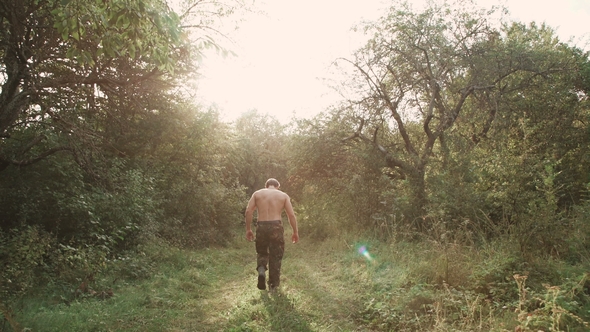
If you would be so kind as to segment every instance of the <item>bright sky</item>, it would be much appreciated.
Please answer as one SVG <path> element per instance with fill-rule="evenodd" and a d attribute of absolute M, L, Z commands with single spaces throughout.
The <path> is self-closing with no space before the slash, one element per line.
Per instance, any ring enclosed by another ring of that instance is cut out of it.
<path fill-rule="evenodd" d="M 238 56 L 224 59 L 216 55 L 209 55 L 204 61 L 201 70 L 203 77 L 199 80 L 197 96 L 202 103 L 217 106 L 224 120 L 233 121 L 244 112 L 255 109 L 260 113 L 273 116 L 283 123 L 287 123 L 294 117 L 310 117 L 317 114 L 339 98 L 322 80 L 329 77 L 329 66 L 337 57 L 348 57 L 360 44 L 349 28 L 363 20 L 373 20 L 379 17 L 387 1 L 379 0 L 266 0 L 255 5 L 267 15 L 252 14 L 241 24 L 239 30 L 229 36 L 236 42 L 232 49 Z M 544 22 L 556 29 L 560 39 L 566 41 L 573 37 L 576 45 L 588 49 L 585 43 L 590 36 L 590 0 L 504 0 L 513 19 L 527 23 L 531 21 Z M 498 4 L 498 0 L 476 0 L 482 5 Z"/>

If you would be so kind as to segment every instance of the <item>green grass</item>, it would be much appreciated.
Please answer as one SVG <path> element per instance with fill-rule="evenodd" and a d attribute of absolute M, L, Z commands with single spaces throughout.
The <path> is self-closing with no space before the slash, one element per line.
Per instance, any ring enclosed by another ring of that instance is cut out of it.
<path fill-rule="evenodd" d="M 511 331 L 517 326 L 548 331 L 546 327 L 569 321 L 570 331 L 582 331 L 574 318 L 556 317 L 551 308 L 568 310 L 582 320 L 587 301 L 584 274 L 588 266 L 571 266 L 558 261 L 539 260 L 537 269 L 534 262 L 523 263 L 509 246 L 492 245 L 488 248 L 473 248 L 433 243 L 384 243 L 339 237 L 317 242 L 304 238 L 296 245 L 287 242 L 283 265 L 281 287 L 275 294 L 256 289 L 255 255 L 253 243 L 246 242 L 241 236 L 226 247 L 190 251 L 161 246 L 145 247 L 146 255 L 130 264 L 136 270 L 106 274 L 96 280 L 93 286 L 96 290 L 112 289 L 113 296 L 104 300 L 88 295 L 72 298 L 41 293 L 36 297 L 29 297 L 13 308 L 16 320 L 28 331 L 316 331 Z M 541 285 L 545 275 L 549 283 L 561 283 L 563 292 L 550 305 L 540 306 L 535 297 L 542 298 L 548 294 Z M 519 292 L 513 277 L 515 273 L 529 273 L 528 284 L 538 284 L 538 288 L 529 290 L 527 302 L 520 301 Z M 360 245 L 365 245 L 372 257 L 371 262 L 357 252 Z M 519 319 L 518 308 L 537 320 L 531 323 Z M 5 331 L 11 331 L 5 323 Z"/>
<path fill-rule="evenodd" d="M 282 274 L 282 285 L 279 292 L 272 294 L 256 289 L 255 254 L 254 245 L 240 238 L 228 247 L 192 251 L 169 248 L 149 248 L 149 254 L 156 260 L 156 265 L 150 269 L 155 272 L 146 279 L 117 281 L 109 286 L 110 278 L 98 282 L 104 287 L 112 286 L 113 297 L 103 300 L 87 296 L 64 302 L 47 297 L 30 298 L 24 301 L 16 317 L 22 326 L 33 331 L 324 331 L 355 330 L 355 323 L 351 313 L 355 312 L 358 301 L 353 283 L 347 280 L 352 274 L 344 273 L 343 252 L 328 247 L 328 242 L 315 245 L 304 240 L 296 245 L 287 243 Z"/>

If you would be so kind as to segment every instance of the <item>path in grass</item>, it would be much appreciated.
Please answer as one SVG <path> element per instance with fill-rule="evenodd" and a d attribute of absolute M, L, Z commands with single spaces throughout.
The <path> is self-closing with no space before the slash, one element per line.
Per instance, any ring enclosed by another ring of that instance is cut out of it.
<path fill-rule="evenodd" d="M 208 285 L 201 289 L 201 295 L 172 326 L 181 331 L 359 331 L 354 320 L 360 303 L 358 297 L 359 283 L 363 277 L 363 263 L 347 257 L 345 245 L 335 245 L 336 241 L 317 244 L 305 239 L 295 245 L 288 243 L 283 261 L 282 278 L 280 292 L 273 294 L 258 290 L 256 286 L 255 258 L 254 245 L 245 241 L 237 241 L 231 248 L 211 250 L 209 257 L 202 252 L 195 253 L 195 275 L 208 275 Z"/>

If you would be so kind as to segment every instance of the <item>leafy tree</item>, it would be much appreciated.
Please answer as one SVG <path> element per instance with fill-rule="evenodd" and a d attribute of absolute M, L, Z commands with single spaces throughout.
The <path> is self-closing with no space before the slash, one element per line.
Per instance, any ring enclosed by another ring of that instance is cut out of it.
<path fill-rule="evenodd" d="M 181 17 L 170 9 L 165 1 L 101 1 L 79 0 L 72 1 L 32 0 L 28 1 L 5 1 L 0 6 L 0 56 L 2 60 L 0 67 L 2 90 L 0 97 L 0 174 L 12 184 L 2 187 L 6 204 L 15 208 L 2 218 L 2 227 L 9 228 L 19 223 L 42 224 L 53 230 L 60 229 L 61 234 L 68 234 L 67 228 L 83 230 L 76 222 L 86 223 L 89 217 L 79 217 L 72 211 L 89 209 L 80 197 L 92 192 L 104 198 L 120 195 L 126 186 L 133 187 L 145 174 L 146 180 L 141 186 L 152 186 L 153 177 L 146 175 L 141 158 L 152 158 L 161 145 L 176 142 L 173 134 L 191 123 L 183 108 L 181 91 L 175 89 L 177 83 L 196 67 L 191 55 L 198 60 L 201 49 L 215 43 L 211 31 L 215 20 L 232 12 L 235 4 L 224 6 L 222 2 L 203 3 L 199 1 L 188 1 Z M 50 218 L 43 208 L 23 212 L 21 202 L 42 202 L 49 207 L 62 195 L 78 198 L 80 204 L 73 202 L 69 206 L 71 216 L 67 217 L 57 210 L 58 217 Z M 42 165 L 33 170 L 40 181 L 27 183 L 24 166 Z M 147 202 L 153 207 L 156 201 L 148 195 L 134 197 L 142 202 L 130 206 L 140 207 Z M 24 213 L 30 216 L 35 210 L 41 214 L 28 218 L 15 217 Z M 208 16 L 197 25 L 192 24 L 199 15 Z M 53 180 L 66 182 L 64 186 L 53 186 Z M 13 190 L 18 187 L 31 189 L 26 191 Z M 14 174 L 23 174 L 14 178 L 22 182 L 11 179 Z M 83 174 L 74 168 L 79 165 Z M 69 223 L 71 227 L 64 227 L 64 222 Z M 102 201 L 96 196 L 93 202 Z M 194 41 L 200 37 L 206 41 Z"/>
<path fill-rule="evenodd" d="M 589 165 L 587 159 L 587 97 L 579 82 L 583 80 L 583 69 L 588 57 L 577 49 L 562 43 L 555 37 L 553 30 L 545 26 L 515 24 L 504 27 L 504 44 L 527 45 L 526 51 L 537 66 L 546 68 L 545 72 L 522 72 L 514 74 L 504 81 L 501 98 L 494 107 L 498 113 L 488 133 L 479 140 L 473 141 L 478 102 L 466 109 L 465 117 L 455 133 L 462 136 L 463 141 L 479 142 L 473 150 L 463 150 L 470 155 L 469 185 L 480 200 L 477 206 L 497 225 L 504 225 L 500 233 L 511 232 L 520 243 L 521 249 L 542 248 L 548 252 L 552 250 L 565 251 L 564 241 L 570 229 L 567 222 L 568 211 L 572 206 L 581 202 L 585 194 Z"/>
<path fill-rule="evenodd" d="M 341 138 L 354 128 L 356 122 L 344 112 L 334 112 L 330 114 L 321 114 L 310 120 L 300 120 L 290 137 L 289 144 L 289 173 L 293 188 L 291 196 L 301 203 L 299 218 L 305 226 L 302 230 L 310 233 L 313 237 L 322 238 L 341 233 L 343 231 L 365 230 L 370 227 L 383 224 L 383 199 L 380 195 L 390 187 L 382 179 L 381 170 L 385 165 L 377 151 L 372 147 Z"/>
<path fill-rule="evenodd" d="M 364 29 L 372 37 L 365 46 L 356 52 L 354 59 L 343 61 L 352 65 L 356 73 L 349 82 L 352 98 L 347 107 L 358 119 L 359 124 L 351 138 L 373 145 L 380 151 L 389 169 L 408 181 L 410 201 L 415 210 L 408 214 L 411 219 L 425 216 L 428 197 L 426 178 L 431 161 L 444 155 L 444 146 L 439 145 L 454 126 L 467 124 L 472 130 L 471 141 L 476 144 L 487 135 L 500 114 L 496 105 L 507 95 L 535 85 L 534 81 L 559 73 L 571 73 L 572 67 L 564 66 L 570 59 L 564 59 L 560 62 L 551 61 L 559 58 L 559 51 L 550 45 L 539 47 L 533 43 L 512 38 L 494 27 L 493 12 L 475 8 L 471 1 L 461 1 L 453 5 L 445 1 L 437 2 L 430 1 L 422 11 L 414 11 L 407 2 L 395 2 L 387 15 L 376 22 L 367 24 Z M 465 114 L 469 108 L 472 112 Z"/>
<path fill-rule="evenodd" d="M 0 171 L 9 165 L 24 166 L 29 165 L 59 151 L 68 151 L 79 164 L 92 174 L 91 157 L 102 147 L 114 149 L 104 138 L 108 131 L 126 130 L 125 124 L 134 121 L 137 116 L 156 111 L 148 103 L 140 102 L 162 90 L 162 86 L 169 86 L 167 74 L 175 70 L 188 54 L 188 46 L 182 43 L 179 17 L 160 1 L 73 1 L 5 1 L 0 8 L 0 45 L 2 92 L 0 96 Z"/>
<path fill-rule="evenodd" d="M 1 255 L 11 266 L 10 274 L 19 274 L 27 266 L 42 265 L 50 276 L 71 284 L 88 273 L 100 271 L 109 259 L 153 236 L 161 236 L 180 244 L 201 245 L 226 234 L 235 216 L 233 209 L 244 193 L 225 168 L 224 150 L 219 148 L 226 134 L 216 117 L 183 100 L 186 96 L 176 87 L 195 69 L 201 48 L 213 45 L 213 38 L 207 33 L 202 34 L 207 41 L 191 44 L 199 34 L 189 34 L 190 29 L 204 31 L 214 18 L 227 13 L 223 11 L 208 16 L 202 25 L 191 25 L 189 19 L 207 12 L 198 8 L 202 1 L 190 1 L 188 9 L 180 16 L 170 9 L 165 1 L 10 0 L 0 3 L 0 134 L 0 204 L 6 208 L 0 209 Z M 30 246 L 30 252 L 11 250 L 27 238 L 29 234 L 37 234 L 52 246 Z M 3 291 L 11 287 L 1 284 L 2 293 L 21 294 L 27 289 Z M 31 258 L 26 265 L 17 263 L 21 253 Z"/>
<path fill-rule="evenodd" d="M 238 181 L 247 187 L 247 195 L 251 195 L 254 191 L 264 187 L 265 181 L 269 178 L 275 178 L 279 180 L 282 189 L 288 190 L 287 163 L 286 157 L 288 153 L 285 147 L 287 142 L 287 127 L 283 125 L 275 118 L 258 113 L 255 109 L 245 113 L 235 121 L 234 125 L 236 154 L 235 167 L 240 176 Z"/>
<path fill-rule="evenodd" d="M 162 127 L 161 142 L 152 150 L 142 158 L 137 159 L 138 166 L 154 179 L 154 189 L 163 214 L 160 222 L 153 225 L 152 230 L 155 234 L 179 245 L 196 247 L 226 242 L 234 226 L 243 220 L 240 208 L 245 205 L 244 187 L 239 183 L 239 173 L 234 167 L 235 148 L 232 143 L 231 128 L 219 120 L 216 111 L 196 112 L 191 104 L 183 104 L 177 114 L 166 118 L 168 123 Z"/>
<path fill-rule="evenodd" d="M 585 160 L 586 148 L 585 142 L 587 103 L 585 94 L 579 86 L 585 56 L 578 50 L 560 42 L 548 26 L 512 24 L 502 28 L 503 42 L 507 50 L 521 48 L 518 53 L 546 71 L 518 71 L 504 79 L 501 87 L 483 96 L 476 94 L 466 102 L 462 116 L 456 122 L 455 127 L 444 135 L 437 150 L 440 158 L 435 159 L 429 176 L 432 208 L 447 219 L 465 219 L 474 220 L 484 212 L 495 221 L 520 219 L 539 208 L 531 209 L 532 205 L 553 206 L 552 214 L 579 202 L 585 190 L 587 164 Z M 547 201 L 547 190 L 551 191 L 554 196 Z M 545 182 L 550 180 L 552 189 L 547 189 Z M 488 96 L 492 93 L 496 95 L 492 100 Z M 492 114 L 490 121 L 485 119 Z"/>

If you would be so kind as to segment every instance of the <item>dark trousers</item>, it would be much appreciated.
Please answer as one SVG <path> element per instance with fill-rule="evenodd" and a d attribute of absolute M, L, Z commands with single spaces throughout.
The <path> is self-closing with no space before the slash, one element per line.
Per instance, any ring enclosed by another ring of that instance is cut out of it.
<path fill-rule="evenodd" d="M 262 266 L 267 270 L 269 270 L 269 279 L 268 283 L 270 288 L 278 287 L 280 283 L 280 275 L 281 263 L 284 251 L 284 229 L 281 223 L 265 223 L 259 222 L 256 229 L 256 238 L 255 243 L 257 255 L 257 269 Z"/>

